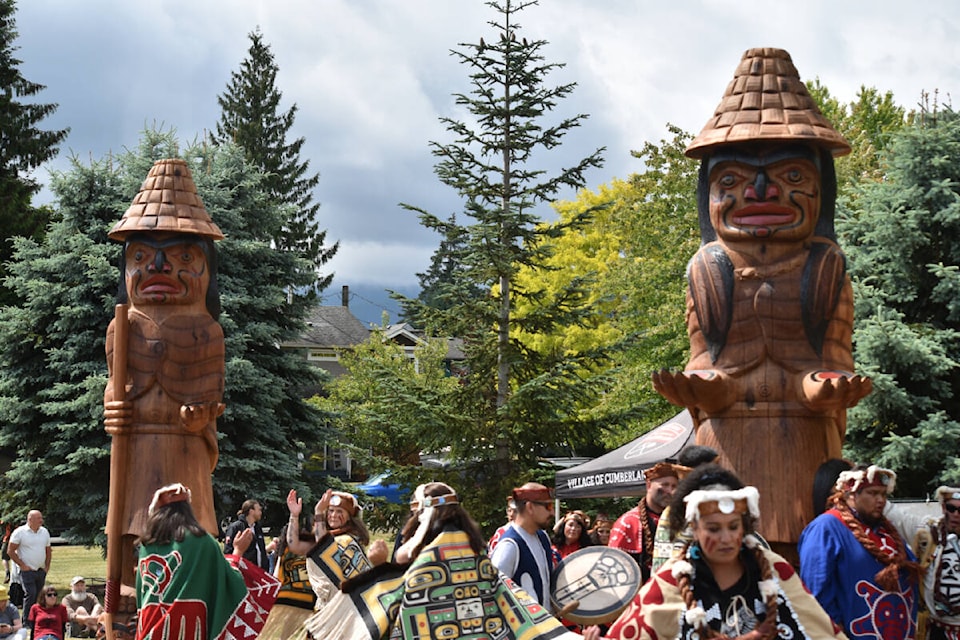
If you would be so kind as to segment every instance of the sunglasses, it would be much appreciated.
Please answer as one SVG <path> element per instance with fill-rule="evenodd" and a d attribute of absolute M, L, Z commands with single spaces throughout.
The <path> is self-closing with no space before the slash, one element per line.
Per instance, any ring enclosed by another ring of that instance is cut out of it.
<path fill-rule="evenodd" d="M 960 506 L 953 505 L 953 504 L 946 503 L 943 505 L 945 510 L 949 513 L 955 513 L 959 511 L 960 511 Z"/>
<path fill-rule="evenodd" d="M 532 501 L 533 503 L 543 507 L 547 509 L 551 509 L 554 508 L 554 503 L 552 502 Z"/>
<path fill-rule="evenodd" d="M 50 596 L 54 596 L 54 598 L 57 594 L 57 592 L 55 591 L 47 591 L 49 592 L 45 592 L 45 595 L 49 597 Z"/>

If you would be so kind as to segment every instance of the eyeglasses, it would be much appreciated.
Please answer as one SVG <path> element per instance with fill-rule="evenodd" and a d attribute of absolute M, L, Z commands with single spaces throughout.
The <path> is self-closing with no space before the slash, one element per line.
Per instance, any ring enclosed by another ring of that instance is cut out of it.
<path fill-rule="evenodd" d="M 945 510 L 949 513 L 955 513 L 959 511 L 960 511 L 960 506 L 953 505 L 953 504 L 946 503 L 943 505 Z"/>

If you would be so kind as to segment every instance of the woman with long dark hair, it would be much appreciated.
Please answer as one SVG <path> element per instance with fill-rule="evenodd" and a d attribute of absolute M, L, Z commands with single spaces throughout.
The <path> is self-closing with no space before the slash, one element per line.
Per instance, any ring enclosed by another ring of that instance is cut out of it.
<path fill-rule="evenodd" d="M 234 555 L 224 555 L 219 543 L 199 523 L 192 509 L 190 490 L 180 483 L 158 489 L 149 507 L 145 533 L 141 536 L 136 585 L 138 609 L 137 639 L 164 640 L 179 638 L 202 640 L 224 636 L 245 637 L 262 629 L 267 612 L 276 598 L 279 582 L 255 564 L 244 560 L 242 556 L 252 542 L 253 534 L 248 528 L 234 539 Z"/>
<path fill-rule="evenodd" d="M 773 640 L 778 637 L 814 640 L 844 637 L 812 596 L 806 591 L 792 567 L 785 559 L 762 546 L 753 534 L 759 515 L 759 495 L 755 487 L 747 487 L 730 471 L 713 463 L 694 469 L 679 485 L 671 501 L 669 519 L 671 533 L 675 536 L 689 524 L 693 537 L 686 545 L 681 558 L 668 561 L 643 587 L 630 606 L 610 628 L 605 637 L 644 640 L 655 638 L 741 638 L 745 640 Z M 597 626 L 584 629 L 584 639 L 595 640 L 601 636 Z"/>

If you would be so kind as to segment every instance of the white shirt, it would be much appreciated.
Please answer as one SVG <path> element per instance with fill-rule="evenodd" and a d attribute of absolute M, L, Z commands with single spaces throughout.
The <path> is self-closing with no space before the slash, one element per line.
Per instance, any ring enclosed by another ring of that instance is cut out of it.
<path fill-rule="evenodd" d="M 46 561 L 46 548 L 50 546 L 50 535 L 47 529 L 41 525 L 35 533 L 28 525 L 24 524 L 13 531 L 9 542 L 19 545 L 16 551 L 22 562 L 29 566 L 31 570 L 44 569 Z"/>
<path fill-rule="evenodd" d="M 535 598 L 544 606 L 549 606 L 550 575 L 548 559 L 536 533 L 530 533 L 515 523 L 510 523 L 510 527 L 516 530 L 532 554 L 539 571 L 544 593 L 538 593 L 534 588 L 533 582 L 529 575 L 523 575 L 518 582 L 516 576 L 520 556 L 520 552 L 515 540 L 501 537 L 494 550 L 491 562 L 498 571 L 518 584 L 522 589 Z"/>

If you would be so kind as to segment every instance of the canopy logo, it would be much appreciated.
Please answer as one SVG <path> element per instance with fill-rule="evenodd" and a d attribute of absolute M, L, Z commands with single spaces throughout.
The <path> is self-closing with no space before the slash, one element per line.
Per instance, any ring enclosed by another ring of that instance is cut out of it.
<path fill-rule="evenodd" d="M 585 487 L 597 487 L 610 485 L 636 483 L 643 479 L 643 470 L 639 468 L 621 471 L 590 474 L 568 479 L 567 484 L 567 489 L 573 489 Z"/>
<path fill-rule="evenodd" d="M 633 458 L 650 454 L 661 448 L 668 446 L 674 447 L 679 439 L 685 435 L 687 430 L 686 426 L 680 423 L 671 421 L 658 427 L 644 436 L 632 447 L 624 454 L 624 459 L 629 460 Z"/>

